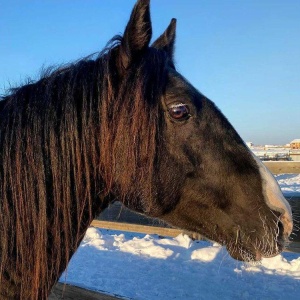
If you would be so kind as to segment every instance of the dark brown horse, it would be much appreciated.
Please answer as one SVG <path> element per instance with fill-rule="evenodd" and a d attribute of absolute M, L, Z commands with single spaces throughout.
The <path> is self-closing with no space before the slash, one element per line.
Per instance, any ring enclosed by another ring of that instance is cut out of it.
<path fill-rule="evenodd" d="M 112 201 L 117 199 L 133 210 L 162 219 L 177 227 L 200 233 L 227 246 L 230 255 L 237 259 L 249 261 L 280 254 L 292 230 L 291 210 L 285 201 L 274 179 L 261 163 L 254 157 L 231 125 L 214 104 L 198 91 L 176 71 L 173 60 L 176 20 L 172 20 L 168 29 L 149 47 L 152 32 L 148 0 L 138 0 L 122 37 L 115 37 L 107 48 L 97 57 L 91 57 L 45 75 L 41 80 L 21 87 L 10 92 L 0 103 L 0 298 L 5 299 L 45 299 L 77 248 L 93 218 Z"/>

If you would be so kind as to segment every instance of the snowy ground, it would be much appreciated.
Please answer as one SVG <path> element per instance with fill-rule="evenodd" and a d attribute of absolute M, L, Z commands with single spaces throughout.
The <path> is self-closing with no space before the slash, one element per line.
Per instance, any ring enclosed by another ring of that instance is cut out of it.
<path fill-rule="evenodd" d="M 261 263 L 254 266 L 246 265 L 232 259 L 224 248 L 216 244 L 202 241 L 192 241 L 187 235 L 180 235 L 175 238 L 161 238 L 157 236 L 153 236 L 89 228 L 83 242 L 71 261 L 66 272 L 62 276 L 60 281 L 94 290 L 122 296 L 126 299 L 159 299 L 163 300 L 172 299 L 203 299 L 207 300 L 220 299 L 279 299 L 290 300 L 299 299 L 300 291 L 300 254 L 287 253 L 268 259 L 263 259 Z M 278 175 L 277 179 L 284 192 L 293 195 L 300 195 L 300 175 L 292 175 Z"/>
<path fill-rule="evenodd" d="M 300 174 L 281 174 L 279 175 L 275 175 L 275 177 L 281 188 L 281 189 L 285 196 L 295 196 L 300 197 Z"/>

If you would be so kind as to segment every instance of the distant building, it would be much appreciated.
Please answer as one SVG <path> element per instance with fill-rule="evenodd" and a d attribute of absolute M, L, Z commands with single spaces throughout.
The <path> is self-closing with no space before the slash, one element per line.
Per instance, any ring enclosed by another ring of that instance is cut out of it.
<path fill-rule="evenodd" d="M 294 140 L 290 142 L 290 148 L 293 149 L 300 149 L 300 139 L 294 139 Z"/>
<path fill-rule="evenodd" d="M 280 145 L 265 145 L 264 148 L 265 150 L 269 150 L 278 148 L 282 148 L 282 146 Z"/>
<path fill-rule="evenodd" d="M 254 145 L 253 142 L 246 142 L 246 144 L 249 148 L 253 146 Z"/>

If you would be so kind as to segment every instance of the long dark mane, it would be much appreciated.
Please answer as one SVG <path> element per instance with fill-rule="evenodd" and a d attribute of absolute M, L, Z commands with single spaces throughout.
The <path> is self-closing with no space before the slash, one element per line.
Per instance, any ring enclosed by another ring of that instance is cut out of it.
<path fill-rule="evenodd" d="M 141 181 L 149 187 L 150 192 L 157 147 L 159 122 L 158 107 L 165 79 L 165 54 L 161 51 L 151 49 L 138 61 L 136 66 L 119 81 L 116 72 L 115 54 L 118 50 L 120 38 L 116 38 L 96 59 L 84 59 L 66 67 L 55 70 L 37 82 L 18 88 L 4 98 L 2 104 L 0 134 L 0 194 L 1 201 L 0 228 L 1 236 L 0 281 L 16 282 L 22 292 L 27 291 L 25 287 L 32 286 L 30 294 L 20 294 L 21 299 L 44 299 L 58 274 L 64 270 L 69 259 L 78 246 L 87 227 L 100 210 L 107 205 L 107 198 L 117 194 L 124 202 L 126 197 L 140 197 L 136 194 Z M 17 277 L 8 276 L 8 270 Z M 12 287 L 8 286 L 7 294 Z M 131 188 L 135 182 L 135 189 Z M 17 279 L 22 274 L 21 280 Z"/>

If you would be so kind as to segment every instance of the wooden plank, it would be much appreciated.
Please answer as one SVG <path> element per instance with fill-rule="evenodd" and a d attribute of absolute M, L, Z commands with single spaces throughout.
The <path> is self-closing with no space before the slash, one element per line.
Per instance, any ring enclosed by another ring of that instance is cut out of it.
<path fill-rule="evenodd" d="M 201 235 L 193 236 L 193 233 L 190 233 L 183 230 L 173 228 L 169 228 L 150 226 L 141 225 L 133 224 L 121 223 L 105 221 L 94 220 L 91 224 L 91 226 L 104 229 L 123 231 L 130 232 L 146 234 L 156 234 L 161 236 L 174 237 L 178 236 L 179 234 L 184 233 L 189 235 L 196 239 L 200 239 Z M 296 239 L 287 247 L 287 251 L 291 252 L 300 253 L 300 242 Z"/>
<path fill-rule="evenodd" d="M 182 230 L 173 228 L 169 228 L 150 226 L 134 224 L 124 223 L 120 223 L 107 221 L 93 220 L 91 224 L 91 226 L 106 229 L 124 231 L 139 233 L 146 234 L 155 234 L 163 236 L 175 237 L 182 233 L 184 231 Z"/>
<path fill-rule="evenodd" d="M 92 291 L 66 284 L 61 283 L 57 283 L 53 288 L 49 297 L 48 296 L 48 300 L 55 300 L 59 299 L 70 300 L 110 300 L 123 299 L 116 296 L 112 296 Z"/>
<path fill-rule="evenodd" d="M 300 172 L 300 161 L 263 161 L 263 162 L 268 169 L 274 174 L 282 174 L 286 173 L 295 174 L 299 174 Z"/>

